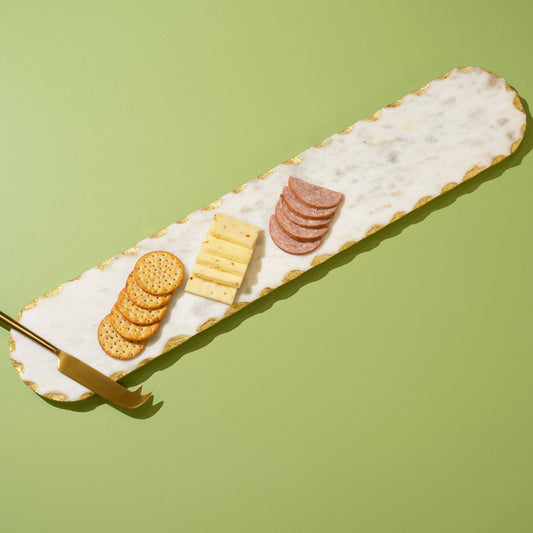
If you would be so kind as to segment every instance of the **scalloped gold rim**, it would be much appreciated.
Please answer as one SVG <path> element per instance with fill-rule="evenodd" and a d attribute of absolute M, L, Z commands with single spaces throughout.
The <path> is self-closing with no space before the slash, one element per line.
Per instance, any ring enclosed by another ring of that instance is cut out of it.
<path fill-rule="evenodd" d="M 431 82 L 429 82 L 420 88 L 400 98 L 369 116 L 361 120 L 364 121 L 377 121 L 382 115 L 383 109 L 395 108 L 401 105 L 406 96 L 413 95 L 422 96 L 428 88 Z M 506 90 L 514 92 L 516 95 L 513 104 L 516 108 L 525 113 L 519 96 L 509 85 L 505 79 Z M 472 68 L 468 66 L 466 67 L 459 67 L 452 69 L 442 76 L 441 76 L 435 80 L 443 80 L 449 77 L 454 70 L 462 72 L 471 72 Z M 338 132 L 339 135 L 345 135 L 351 133 L 354 129 L 357 122 Z M 485 69 L 481 69 L 489 74 L 496 79 L 503 79 L 502 77 L 497 75 L 494 73 Z M 328 138 L 313 146 L 317 148 L 325 147 Z M 518 146 L 522 140 L 520 139 L 516 141 Z"/>
<path fill-rule="evenodd" d="M 440 194 L 436 196 L 425 196 L 418 200 L 409 212 L 401 211 L 394 214 L 389 223 L 382 225 L 375 225 L 368 229 L 364 238 L 369 236 L 425 204 L 455 187 L 459 183 L 449 182 L 442 189 Z M 496 164 L 515 152 L 522 141 L 526 131 L 526 122 L 521 128 L 522 137 L 514 141 L 508 154 L 495 156 L 489 166 L 481 167 L 476 165 L 466 172 L 461 181 L 465 181 Z M 224 318 L 233 314 L 247 305 L 251 302 L 241 302 L 231 305 L 222 318 L 212 317 L 198 327 L 197 333 L 204 331 Z M 336 253 L 318 255 L 313 257 L 310 262 L 311 268 L 320 264 L 339 253 L 356 244 L 360 241 L 349 241 L 343 244 Z M 58 401 L 79 401 L 90 397 L 95 394 L 89 391 L 74 400 L 70 400 L 64 393 L 58 392 L 41 394 L 44 397 Z M 191 338 L 191 335 L 177 335 L 168 340 L 161 355 L 179 346 Z M 48 293 L 24 306 L 17 316 L 19 321 L 23 312 L 36 306 L 40 299 L 54 296 L 60 293 L 64 286 L 63 284 Z M 404 101 L 405 96 L 361 120 L 376 121 L 381 117 L 383 109 L 398 107 Z M 506 90 L 515 93 L 513 103 L 514 107 L 525 114 L 525 112 L 518 93 L 511 88 L 505 79 Z M 305 272 L 301 270 L 292 270 L 285 275 L 280 285 L 290 282 Z M 24 365 L 11 357 L 12 364 L 18 375 L 23 379 Z M 463 72 L 470 72 L 472 67 L 459 67 L 451 70 L 435 80 L 444 80 L 455 70 Z M 204 211 L 217 209 L 224 201 L 220 198 L 200 209 Z M 282 164 L 297 164 L 301 164 L 301 155 L 297 155 Z M 117 256 L 113 256 L 96 267 L 104 270 Z M 422 87 L 410 93 L 420 96 L 427 90 L 429 82 Z M 354 131 L 356 123 L 337 133 L 341 135 L 349 134 Z M 23 380 L 25 384 L 38 394 L 38 385 L 31 381 Z M 157 357 L 148 357 L 140 361 L 134 370 L 143 366 Z M 121 371 L 109 376 L 116 381 L 130 372 Z M 137 244 L 126 250 L 121 254 L 134 254 L 140 249 Z M 14 353 L 16 348 L 14 340 L 9 334 L 9 350 L 10 354 Z M 274 288 L 266 287 L 260 291 L 260 298 L 272 292 Z M 274 172 L 274 168 L 256 178 L 261 180 L 266 178 Z M 160 237 L 168 231 L 168 227 L 151 236 L 153 238 Z M 325 147 L 330 137 L 313 146 L 317 148 Z M 186 223 L 192 215 L 188 215 L 175 223 L 180 224 Z M 239 193 L 247 186 L 246 182 L 232 192 Z M 481 69 L 497 79 L 503 78 L 485 69 Z"/>
<path fill-rule="evenodd" d="M 290 164 L 299 165 L 301 162 L 301 155 L 297 155 L 288 160 L 283 162 L 283 164 Z"/>
<path fill-rule="evenodd" d="M 163 236 L 167 233 L 169 228 L 167 227 L 154 234 L 149 238 L 153 239 L 158 238 Z"/>
<path fill-rule="evenodd" d="M 206 211 L 218 209 L 222 204 L 223 202 L 224 201 L 220 198 L 210 203 L 200 209 L 202 211 Z"/>

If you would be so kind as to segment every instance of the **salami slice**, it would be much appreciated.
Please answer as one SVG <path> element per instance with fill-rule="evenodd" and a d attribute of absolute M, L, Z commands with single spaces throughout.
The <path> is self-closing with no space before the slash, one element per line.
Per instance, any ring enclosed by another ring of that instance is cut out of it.
<path fill-rule="evenodd" d="M 282 250 L 288 253 L 296 255 L 300 255 L 309 253 L 315 250 L 322 242 L 322 238 L 315 241 L 307 242 L 303 242 L 293 239 L 285 233 L 278 223 L 274 215 L 270 216 L 269 231 L 272 239 L 277 246 Z"/>
<path fill-rule="evenodd" d="M 292 222 L 284 213 L 281 206 L 282 199 L 280 198 L 275 209 L 275 217 L 278 223 L 285 233 L 295 240 L 306 242 L 309 241 L 314 241 L 322 237 L 328 230 L 328 226 L 320 228 L 306 228 Z"/>
<path fill-rule="evenodd" d="M 294 177 L 289 177 L 289 188 L 302 203 L 308 206 L 322 209 L 335 207 L 339 204 L 343 197 L 342 193 L 318 186 Z"/>
<path fill-rule="evenodd" d="M 280 196 L 279 202 L 282 210 L 286 217 L 294 223 L 306 228 L 318 228 L 322 227 L 327 226 L 332 219 L 332 217 L 327 218 L 323 219 L 312 219 L 300 217 L 289 209 L 284 201 L 282 196 Z"/>
<path fill-rule="evenodd" d="M 287 207 L 297 215 L 304 218 L 315 219 L 326 219 L 332 217 L 336 210 L 336 207 L 324 209 L 310 207 L 300 202 L 291 190 L 286 185 L 283 189 L 282 196 Z"/>

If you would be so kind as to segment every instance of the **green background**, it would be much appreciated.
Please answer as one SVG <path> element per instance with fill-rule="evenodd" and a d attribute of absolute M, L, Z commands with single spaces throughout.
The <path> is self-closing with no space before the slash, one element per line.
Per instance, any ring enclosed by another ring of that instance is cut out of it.
<path fill-rule="evenodd" d="M 0 520 L 5 531 L 364 532 L 523 532 L 533 530 L 532 492 L 533 470 L 532 245 L 533 143 L 530 131 L 518 151 L 510 158 L 197 337 L 124 381 L 129 386 L 141 382 L 154 393 L 153 403 L 130 413 L 95 399 L 67 408 L 43 399 L 24 386 L 12 368 L 4 329 L 0 376 Z M 401 2 L 308 1 L 258 2 L 15 2 L 0 0 L 0 308 L 14 317 L 26 303 L 294 155 L 457 66 L 478 65 L 505 77 L 526 103 L 533 98 L 533 71 L 531 67 L 533 5 L 529 0 Z"/>

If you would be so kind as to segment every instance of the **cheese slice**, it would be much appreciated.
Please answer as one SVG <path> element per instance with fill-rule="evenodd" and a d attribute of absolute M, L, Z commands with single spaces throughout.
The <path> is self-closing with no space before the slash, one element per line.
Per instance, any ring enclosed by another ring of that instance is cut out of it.
<path fill-rule="evenodd" d="M 220 213 L 216 213 L 210 228 L 198 254 L 194 268 L 185 288 L 186 292 L 215 300 L 227 304 L 233 303 L 238 289 L 241 285 L 254 249 L 258 237 L 260 233 L 260 228 Z"/>
<path fill-rule="evenodd" d="M 230 242 L 242 245 L 248 248 L 254 248 L 256 242 L 261 230 L 259 227 L 253 225 L 221 213 L 215 213 L 213 222 L 209 231 L 212 235 Z"/>
<path fill-rule="evenodd" d="M 194 275 L 189 277 L 185 290 L 186 292 L 218 301 L 225 304 L 231 305 L 235 298 L 237 292 L 236 288 L 229 287 L 205 280 Z"/>
<path fill-rule="evenodd" d="M 209 267 L 219 269 L 226 272 L 242 276 L 244 276 L 247 268 L 247 264 L 238 262 L 222 257 L 217 256 L 210 253 L 202 247 L 196 259 L 196 263 L 208 266 Z"/>
<path fill-rule="evenodd" d="M 242 275 L 237 275 L 223 271 L 219 269 L 213 268 L 200 264 L 196 264 L 193 270 L 192 274 L 201 278 L 207 281 L 211 281 L 223 285 L 230 287 L 239 288 L 243 279 Z"/>
<path fill-rule="evenodd" d="M 251 258 L 253 251 L 254 250 L 238 244 L 232 243 L 226 240 L 220 239 L 209 233 L 208 234 L 202 245 L 203 250 L 207 251 L 212 254 L 238 262 L 248 264 Z"/>

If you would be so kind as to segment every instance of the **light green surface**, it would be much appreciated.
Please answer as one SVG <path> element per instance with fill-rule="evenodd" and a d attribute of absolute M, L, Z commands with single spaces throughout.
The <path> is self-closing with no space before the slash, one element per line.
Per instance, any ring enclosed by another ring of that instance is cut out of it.
<path fill-rule="evenodd" d="M 154 391 L 154 405 L 130 414 L 91 399 L 76 410 L 59 408 L 26 388 L 11 367 L 4 329 L 0 376 L 0 519 L 3 531 L 256 532 L 526 532 L 532 528 L 531 489 L 533 478 L 532 309 L 533 143 L 528 136 L 514 157 L 273 294 L 254 307 L 208 331 L 136 376 Z M 457 66 L 478 65 L 505 77 L 526 101 L 533 99 L 533 73 L 531 65 L 533 5 L 529 0 L 402 2 L 7 2 L 0 0 L 0 215 L 2 243 L 0 308 L 13 316 L 29 301 L 308 147 Z"/>

